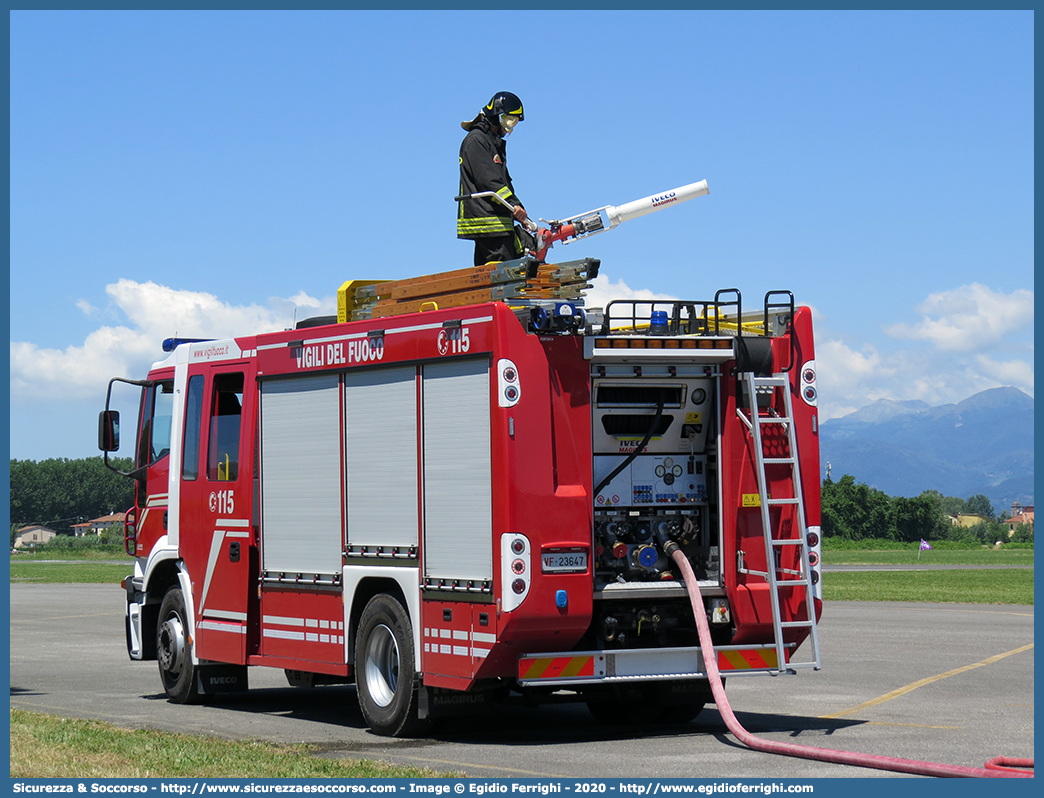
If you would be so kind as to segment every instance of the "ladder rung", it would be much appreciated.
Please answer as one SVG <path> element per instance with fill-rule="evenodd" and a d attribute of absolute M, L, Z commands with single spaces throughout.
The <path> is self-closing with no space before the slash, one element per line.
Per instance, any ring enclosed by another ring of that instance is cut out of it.
<path fill-rule="evenodd" d="M 793 621 L 791 622 L 781 622 L 780 626 L 784 628 L 810 627 L 814 624 L 810 621 Z"/>
<path fill-rule="evenodd" d="M 799 503 L 797 498 L 783 498 L 781 499 L 770 499 L 767 501 L 768 505 L 776 505 L 795 504 Z"/>
<path fill-rule="evenodd" d="M 810 582 L 806 579 L 791 579 L 783 580 L 777 579 L 776 582 L 777 588 L 807 586 Z"/>
<path fill-rule="evenodd" d="M 760 424 L 775 423 L 785 424 L 790 423 L 791 419 L 790 417 L 776 416 L 758 416 L 758 420 Z"/>
<path fill-rule="evenodd" d="M 792 464 L 796 462 L 794 458 L 764 458 L 763 461 L 766 464 Z"/>
<path fill-rule="evenodd" d="M 755 387 L 765 386 L 784 387 L 789 385 L 789 380 L 785 377 L 754 377 L 754 381 Z"/>
<path fill-rule="evenodd" d="M 803 542 L 801 539 L 773 539 L 772 542 L 773 545 L 797 545 Z"/>

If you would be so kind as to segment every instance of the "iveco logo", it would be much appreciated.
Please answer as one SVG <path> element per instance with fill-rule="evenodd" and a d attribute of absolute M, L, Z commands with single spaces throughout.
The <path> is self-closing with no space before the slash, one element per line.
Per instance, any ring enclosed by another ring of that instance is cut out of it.
<path fill-rule="evenodd" d="M 652 206 L 657 207 L 669 203 L 676 200 L 676 192 L 672 191 L 662 195 L 654 196 L 652 199 Z"/>
<path fill-rule="evenodd" d="M 212 684 L 238 684 L 239 678 L 232 676 L 227 676 L 225 677 L 211 677 L 208 681 Z"/>

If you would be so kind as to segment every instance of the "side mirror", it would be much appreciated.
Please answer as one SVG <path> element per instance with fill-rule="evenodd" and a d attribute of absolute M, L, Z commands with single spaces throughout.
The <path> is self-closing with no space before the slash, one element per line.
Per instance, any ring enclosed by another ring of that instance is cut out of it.
<path fill-rule="evenodd" d="M 98 440 L 98 449 L 104 452 L 116 452 L 119 448 L 119 411 L 106 410 L 99 413 Z"/>

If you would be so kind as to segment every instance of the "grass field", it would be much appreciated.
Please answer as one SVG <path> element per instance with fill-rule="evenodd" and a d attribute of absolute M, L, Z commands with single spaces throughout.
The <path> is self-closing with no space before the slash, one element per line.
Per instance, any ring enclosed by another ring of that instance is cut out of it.
<path fill-rule="evenodd" d="M 823 565 L 934 565 L 967 566 L 967 569 L 857 572 L 828 572 L 823 574 L 823 595 L 825 600 L 894 601 L 1032 605 L 1034 589 L 1034 551 L 1032 547 L 1006 546 L 1001 548 L 933 543 L 934 549 L 919 551 L 919 545 L 889 541 L 862 541 L 855 543 L 824 541 Z M 980 569 L 983 565 L 1006 566 L 1031 566 L 1026 568 Z M 856 548 L 861 542 L 868 548 Z"/>
<path fill-rule="evenodd" d="M 62 547 L 58 548 L 44 547 L 34 553 L 23 549 L 11 555 L 11 561 L 30 561 L 34 559 L 47 560 L 100 560 L 132 562 L 132 558 L 126 554 L 122 545 L 98 545 L 89 547 L 71 548 Z"/>
<path fill-rule="evenodd" d="M 824 545 L 823 562 L 827 565 L 858 564 L 917 564 L 928 565 L 935 564 L 976 566 L 981 565 L 1015 565 L 1032 566 L 1034 562 L 1034 550 L 1030 548 L 1020 548 L 1004 547 L 1000 549 L 981 547 L 966 549 L 938 548 L 919 552 L 917 544 L 907 544 L 905 549 L 834 549 Z"/>
<path fill-rule="evenodd" d="M 978 569 L 971 568 L 940 571 L 915 570 L 860 572 L 828 572 L 823 574 L 823 600 L 924 602 L 1034 605 L 1034 573 L 1032 569 Z"/>
<path fill-rule="evenodd" d="M 37 559 L 12 560 L 10 568 L 11 582 L 56 583 L 109 583 L 118 588 L 122 579 L 132 572 L 133 566 L 129 558 L 126 564 L 115 564 L 104 562 L 80 562 L 76 561 L 60 562 L 50 562 L 41 557 Z"/>
<path fill-rule="evenodd" d="M 461 777 L 463 773 L 439 773 L 430 769 L 398 767 L 367 760 L 319 758 L 312 747 L 303 744 L 280 745 L 256 741 L 228 741 L 210 737 L 168 733 L 148 730 L 126 730 L 98 721 L 70 719 L 12 709 L 10 713 L 10 777 L 15 778 L 238 778 L 406 778 Z"/>

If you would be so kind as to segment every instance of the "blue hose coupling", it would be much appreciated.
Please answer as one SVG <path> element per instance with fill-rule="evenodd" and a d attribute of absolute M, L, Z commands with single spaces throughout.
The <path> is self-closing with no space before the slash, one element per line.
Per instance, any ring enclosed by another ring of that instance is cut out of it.
<path fill-rule="evenodd" d="M 568 606 L 568 596 L 566 590 L 560 589 L 556 591 L 555 599 L 556 607 L 559 609 L 566 609 Z"/>

